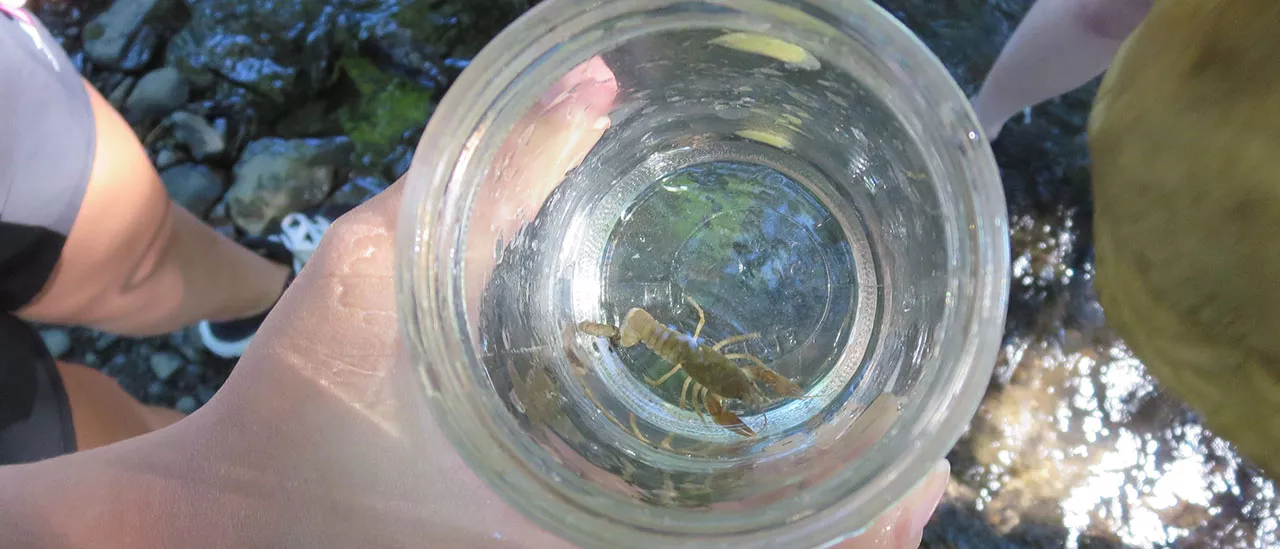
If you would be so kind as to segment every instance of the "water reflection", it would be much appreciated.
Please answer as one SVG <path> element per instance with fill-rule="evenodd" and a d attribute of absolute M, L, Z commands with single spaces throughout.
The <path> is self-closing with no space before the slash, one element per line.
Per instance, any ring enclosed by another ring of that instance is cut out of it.
<path fill-rule="evenodd" d="M 963 540 L 985 547 L 1280 547 L 1280 506 L 1274 484 L 1241 460 L 1228 443 L 1210 433 L 1189 409 L 1163 393 L 1119 337 L 1108 329 L 1092 288 L 1092 265 L 1086 261 L 1071 267 L 1078 236 L 1067 214 L 1014 220 L 1015 309 L 1026 315 L 1012 321 L 989 392 L 968 432 L 951 456 L 955 478 L 943 511 L 934 520 L 925 546 L 947 546 Z"/>

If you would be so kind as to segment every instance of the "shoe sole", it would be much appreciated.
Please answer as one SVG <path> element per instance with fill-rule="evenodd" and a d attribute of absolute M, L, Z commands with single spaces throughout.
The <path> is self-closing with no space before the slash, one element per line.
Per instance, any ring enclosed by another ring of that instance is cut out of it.
<path fill-rule="evenodd" d="M 207 321 L 201 321 L 198 326 L 198 330 L 203 344 L 209 351 L 218 356 L 227 359 L 236 359 L 242 356 L 251 341 L 251 338 L 235 342 L 229 342 L 218 339 L 213 333 Z"/>

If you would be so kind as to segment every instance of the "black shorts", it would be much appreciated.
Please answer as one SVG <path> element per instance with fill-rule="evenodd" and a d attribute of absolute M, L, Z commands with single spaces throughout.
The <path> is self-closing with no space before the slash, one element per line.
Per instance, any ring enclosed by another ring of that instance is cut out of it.
<path fill-rule="evenodd" d="M 95 127 L 89 98 L 76 67 L 49 32 L 27 11 L 0 7 L 0 464 L 28 462 L 75 451 L 75 444 L 67 398 L 53 360 L 36 331 L 12 314 L 30 302 L 41 292 L 51 276 L 79 210 L 91 174 L 95 143 Z"/>

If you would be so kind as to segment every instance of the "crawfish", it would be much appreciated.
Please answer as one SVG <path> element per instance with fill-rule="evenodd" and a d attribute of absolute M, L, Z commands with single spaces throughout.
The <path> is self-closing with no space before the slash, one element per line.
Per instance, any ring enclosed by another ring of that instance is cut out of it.
<path fill-rule="evenodd" d="M 711 346 L 698 340 L 706 320 L 704 310 L 689 296 L 686 300 L 697 310 L 700 320 L 691 336 L 660 323 L 643 308 L 632 308 L 625 315 L 620 327 L 586 321 L 579 322 L 579 330 L 592 335 L 608 338 L 626 348 L 642 343 L 660 357 L 674 366 L 657 380 L 646 378 L 646 382 L 655 388 L 683 369 L 687 375 L 681 389 L 679 407 L 685 409 L 686 401 L 701 418 L 704 410 L 720 425 L 744 436 L 752 436 L 756 433 L 736 415 L 725 407 L 723 398 L 736 399 L 754 407 L 766 403 L 767 399 L 757 386 L 756 381 L 765 382 L 776 393 L 784 397 L 802 398 L 803 390 L 793 382 L 770 369 L 759 358 L 743 353 L 722 354 L 720 350 L 729 345 L 759 338 L 758 333 L 731 336 Z M 733 361 L 739 359 L 746 360 L 752 363 L 744 366 Z"/>

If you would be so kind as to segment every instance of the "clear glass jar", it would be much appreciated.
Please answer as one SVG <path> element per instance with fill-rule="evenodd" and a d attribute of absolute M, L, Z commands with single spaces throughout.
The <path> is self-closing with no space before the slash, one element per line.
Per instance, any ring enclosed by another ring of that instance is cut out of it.
<path fill-rule="evenodd" d="M 505 500 L 552 532 L 580 545 L 620 547 L 812 547 L 853 535 L 906 494 L 956 442 L 978 406 L 992 369 L 1004 322 L 1009 266 L 1005 206 L 993 157 L 965 97 L 937 59 L 904 27 L 872 3 L 843 0 L 546 0 L 486 46 L 438 106 L 408 174 L 398 243 L 398 296 L 402 323 L 434 414 L 463 457 Z M 699 332 L 706 344 L 731 342 L 712 352 L 755 380 L 746 396 L 699 392 L 698 384 L 727 363 L 684 355 L 682 369 L 672 370 L 673 346 L 625 345 L 604 326 Z M 650 312 L 654 324 L 625 322 L 632 307 Z M 761 364 L 795 384 L 769 384 Z M 708 415 L 718 402 L 727 413 Z"/>

